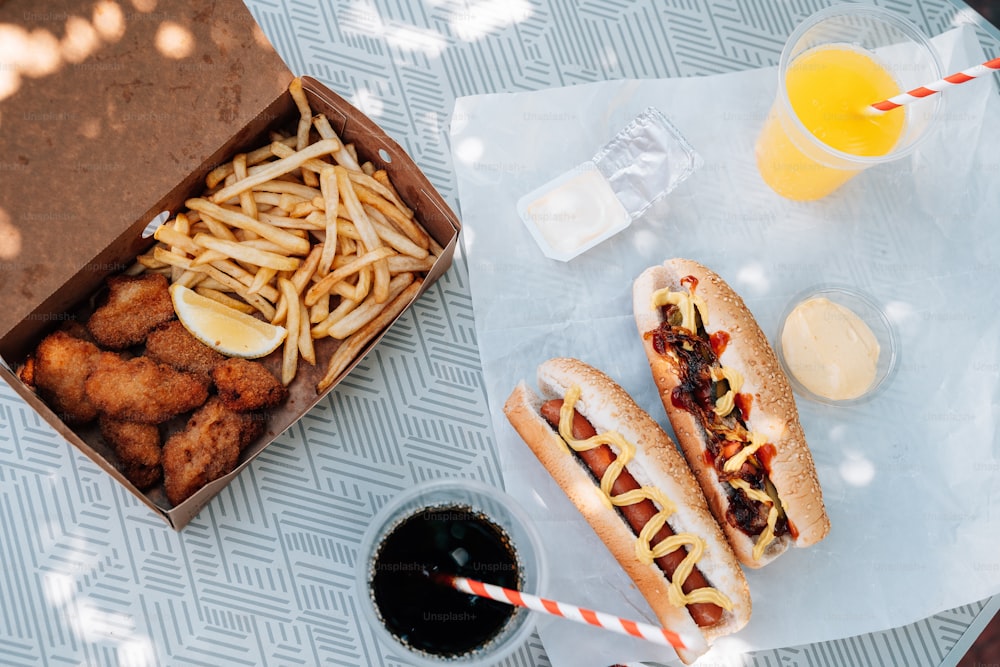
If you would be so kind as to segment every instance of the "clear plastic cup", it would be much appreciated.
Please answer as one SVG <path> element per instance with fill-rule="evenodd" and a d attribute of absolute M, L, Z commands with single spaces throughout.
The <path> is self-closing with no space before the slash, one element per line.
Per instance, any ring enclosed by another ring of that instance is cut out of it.
<path fill-rule="evenodd" d="M 942 77 L 942 66 L 932 44 L 915 26 L 900 16 L 869 5 L 849 3 L 823 9 L 803 21 L 790 35 L 779 58 L 777 95 L 755 146 L 758 169 L 764 181 L 777 193 L 793 200 L 815 200 L 829 195 L 860 172 L 877 165 L 893 162 L 911 153 L 928 134 L 943 102 L 940 94 L 881 114 L 866 111 L 869 105 Z M 885 94 L 866 92 L 893 82 L 898 89 Z M 834 97 L 840 102 L 836 108 L 818 107 Z"/>
<path fill-rule="evenodd" d="M 391 651 L 390 655 L 419 666 L 455 665 L 464 667 L 492 665 L 502 660 L 525 644 L 535 627 L 532 611 L 515 606 L 511 616 L 501 628 L 483 644 L 458 653 L 443 654 L 418 647 L 415 642 L 390 630 L 377 601 L 373 584 L 378 568 L 385 565 L 378 557 L 387 537 L 409 520 L 421 520 L 429 509 L 438 512 L 437 517 L 453 517 L 458 520 L 474 515 L 485 517 L 509 538 L 519 571 L 520 590 L 537 594 L 543 589 L 546 576 L 540 540 L 531 521 L 513 499 L 502 491 L 484 483 L 461 479 L 444 479 L 421 484 L 397 496 L 378 512 L 365 533 L 358 556 L 356 576 L 359 603 L 364 617 L 381 643 Z M 433 620 L 446 633 L 468 632 L 468 623 L 473 622 L 477 602 L 472 602 L 468 611 L 438 615 Z M 412 576 L 422 576 L 423 563 L 412 562 Z M 483 577 L 468 576 L 487 580 L 490 567 L 483 567 Z M 481 570 L 473 562 L 468 565 L 474 575 Z M 440 589 L 443 594 L 453 594 L 451 590 L 442 585 Z M 501 604 L 481 599 L 489 604 Z"/>

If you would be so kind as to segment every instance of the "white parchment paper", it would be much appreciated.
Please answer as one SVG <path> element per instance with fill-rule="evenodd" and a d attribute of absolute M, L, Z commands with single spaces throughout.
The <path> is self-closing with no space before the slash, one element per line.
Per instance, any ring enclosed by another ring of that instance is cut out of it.
<path fill-rule="evenodd" d="M 776 70 L 765 69 L 725 75 L 667 80 L 617 81 L 526 93 L 477 96 L 457 100 L 451 134 L 478 339 L 506 487 L 536 519 L 545 538 L 551 586 L 541 593 L 636 619 L 654 620 L 640 595 L 503 417 L 502 404 L 520 378 L 533 382 L 537 363 L 554 356 L 576 356 L 602 369 L 622 384 L 669 432 L 631 314 L 631 281 L 646 267 L 673 256 L 692 257 L 717 271 L 739 291 L 772 341 L 789 299 L 814 284 L 836 282 L 861 288 L 883 304 L 899 336 L 900 365 L 889 390 L 864 405 L 838 409 L 798 399 L 800 415 L 815 458 L 833 528 L 827 540 L 808 550 L 793 549 L 764 570 L 747 572 L 755 610 L 747 628 L 720 643 L 702 662 L 733 652 L 811 643 L 896 627 L 1000 592 L 1000 288 L 1000 106 L 991 77 L 948 91 L 938 132 L 908 161 L 868 171 L 822 202 L 795 203 L 773 194 L 756 173 L 752 146 L 775 92 Z M 544 258 L 517 216 L 514 204 L 521 195 L 585 159 L 649 104 L 665 112 L 706 161 L 694 175 L 622 233 L 566 264 Z M 604 666 L 628 660 L 674 661 L 673 652 L 564 621 L 542 620 L 540 634 L 554 665 Z M 959 28 L 934 39 L 947 71 L 957 71 L 986 59 L 971 33 Z"/>

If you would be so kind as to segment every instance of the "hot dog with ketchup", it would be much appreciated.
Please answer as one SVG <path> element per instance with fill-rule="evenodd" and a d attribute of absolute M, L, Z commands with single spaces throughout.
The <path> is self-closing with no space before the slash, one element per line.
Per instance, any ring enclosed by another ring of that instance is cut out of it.
<path fill-rule="evenodd" d="M 664 407 L 676 437 L 716 517 L 741 563 L 756 568 L 771 562 L 790 546 L 805 547 L 822 540 L 831 528 L 811 454 L 802 431 L 791 388 L 764 334 L 738 294 L 717 274 L 691 259 L 672 259 L 644 271 L 633 283 L 633 305 L 636 324 Z"/>
<path fill-rule="evenodd" d="M 713 638 L 739 630 L 749 620 L 751 604 L 746 580 L 689 469 L 670 438 L 650 416 L 638 406 L 620 386 L 602 372 L 576 359 L 559 358 L 546 361 L 536 370 L 540 396 L 524 382 L 519 383 L 505 403 L 504 413 L 515 429 L 595 531 L 644 596 L 663 627 L 704 640 L 677 652 L 686 664 L 705 652 Z"/>

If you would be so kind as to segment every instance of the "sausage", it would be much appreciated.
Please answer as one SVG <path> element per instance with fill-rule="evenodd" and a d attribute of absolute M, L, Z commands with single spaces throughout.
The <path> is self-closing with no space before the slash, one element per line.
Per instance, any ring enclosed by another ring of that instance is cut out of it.
<path fill-rule="evenodd" d="M 658 511 L 655 504 L 648 499 L 638 503 L 617 507 L 637 536 L 645 525 Z M 576 453 L 599 480 L 605 471 L 616 460 L 616 455 L 608 445 L 601 446 Z M 724 609 L 712 603 L 692 603 L 686 606 L 690 614 L 699 627 L 711 626 L 719 621 Z M 682 547 L 654 560 L 669 579 L 687 555 L 686 549 Z M 586 439 L 597 434 L 594 428 L 584 416 L 574 410 L 573 438 Z M 626 468 L 618 477 L 612 487 L 612 494 L 617 495 L 640 488 L 639 484 Z M 558 429 L 562 399 L 552 399 L 542 405 L 541 414 L 554 428 Z M 685 580 L 681 590 L 687 593 L 710 585 L 696 566 Z M 664 524 L 649 543 L 653 546 L 674 534 L 669 525 Z"/>

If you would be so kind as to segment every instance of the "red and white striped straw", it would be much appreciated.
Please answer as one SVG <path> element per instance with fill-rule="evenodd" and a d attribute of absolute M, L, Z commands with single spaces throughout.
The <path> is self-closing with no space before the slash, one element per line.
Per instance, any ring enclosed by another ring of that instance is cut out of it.
<path fill-rule="evenodd" d="M 436 574 L 432 577 L 437 581 L 463 592 L 586 624 L 682 650 L 693 644 L 680 634 L 663 628 L 640 622 L 632 621 L 608 614 L 548 599 L 463 577 L 443 574 Z"/>
<path fill-rule="evenodd" d="M 961 84 L 990 72 L 1000 70 L 1000 58 L 995 58 L 984 63 L 951 75 L 937 81 L 870 105 L 872 109 L 882 112 L 897 108 L 918 99 L 924 98 L 937 93 L 951 86 Z"/>

